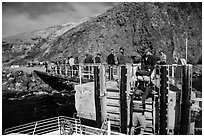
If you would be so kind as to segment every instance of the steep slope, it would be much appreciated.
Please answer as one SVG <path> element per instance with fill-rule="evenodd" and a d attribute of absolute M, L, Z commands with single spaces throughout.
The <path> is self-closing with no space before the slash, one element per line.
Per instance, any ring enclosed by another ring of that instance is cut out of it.
<path fill-rule="evenodd" d="M 102 53 L 103 62 L 110 51 L 113 47 L 117 53 L 120 47 L 124 47 L 126 55 L 135 55 L 139 52 L 144 52 L 145 49 L 149 48 L 158 55 L 158 50 L 163 50 L 166 54 L 168 63 L 172 63 L 173 59 L 173 56 L 185 57 L 186 38 L 188 38 L 188 63 L 196 63 L 202 55 L 202 3 L 132 3 L 122 3 L 98 16 L 90 19 L 68 30 L 54 39 L 53 38 L 47 46 L 45 42 L 40 43 L 38 47 L 40 50 L 35 49 L 32 53 L 36 53 L 35 58 L 39 60 L 49 60 L 63 58 L 67 57 L 71 55 L 78 56 L 81 61 L 83 60 L 86 53 L 92 54 L 94 57 L 98 52 Z M 43 51 L 41 47 L 46 47 Z"/>
<path fill-rule="evenodd" d="M 168 62 L 172 63 L 173 53 L 180 57 L 185 57 L 185 41 L 187 36 L 188 38 L 188 62 L 195 63 L 201 55 L 201 9 L 199 9 L 199 5 L 193 5 L 193 3 L 123 3 L 111 9 L 95 18 L 92 19 L 76 27 L 71 29 L 61 36 L 53 43 L 52 47 L 52 51 L 44 56 L 48 57 L 55 54 L 56 59 L 60 52 L 62 56 L 77 55 L 82 59 L 85 53 L 96 55 L 97 51 L 101 53 L 103 57 L 106 57 L 111 48 L 113 48 L 118 52 L 119 47 L 125 47 L 125 52 L 129 55 L 133 55 L 137 54 L 137 50 L 143 51 L 147 48 L 152 49 L 157 55 L 159 50 L 164 50 L 167 55 Z M 188 37 L 186 34 L 188 30 Z"/>
<path fill-rule="evenodd" d="M 3 58 L 3 63 L 6 64 L 10 65 L 11 64 L 26 64 L 28 61 L 33 60 L 43 60 L 39 58 L 39 57 L 45 53 L 47 51 L 49 51 L 50 44 L 56 39 L 70 29 L 78 25 L 84 21 L 80 21 L 82 22 L 73 23 L 69 23 L 57 26 L 55 26 L 39 30 L 37 30 L 30 32 L 23 33 L 13 36 L 8 37 L 3 39 L 2 47 L 3 51 L 2 50 Z"/>

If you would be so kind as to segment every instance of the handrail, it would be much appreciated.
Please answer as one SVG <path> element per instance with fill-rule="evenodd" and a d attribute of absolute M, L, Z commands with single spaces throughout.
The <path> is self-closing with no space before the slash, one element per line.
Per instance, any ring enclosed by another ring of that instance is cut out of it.
<path fill-rule="evenodd" d="M 52 123 L 48 122 L 50 123 L 43 123 L 47 125 L 46 126 L 52 126 L 54 124 Z M 35 128 L 39 128 L 46 127 L 43 125 L 41 123 L 41 126 L 39 126 L 40 124 L 37 124 L 39 125 Z"/>
<path fill-rule="evenodd" d="M 38 125 L 44 124 L 45 123 L 49 123 L 55 121 L 57 121 L 57 119 L 52 120 L 46 121 L 41 122 L 43 121 L 38 121 Z M 56 116 L 56 118 L 57 118 L 57 117 Z"/>
<path fill-rule="evenodd" d="M 56 130 L 50 129 L 52 130 L 47 130 L 43 132 L 38 133 L 35 135 L 41 135 L 55 131 L 58 131 Z"/>
<path fill-rule="evenodd" d="M 50 130 L 54 131 L 58 130 L 58 128 L 55 124 L 54 126 L 51 126 L 47 127 L 46 125 L 46 128 L 42 128 L 37 130 L 36 133 L 37 134 L 38 132 L 38 134 L 42 132 L 40 131 L 46 131 L 48 129 L 52 129 Z"/>
<path fill-rule="evenodd" d="M 92 68 L 96 67 L 100 67 L 103 66 L 107 69 L 108 66 L 112 67 L 113 71 L 108 72 L 114 74 L 111 74 L 112 77 L 115 73 L 112 72 L 114 72 L 118 73 L 118 67 L 125 66 L 129 66 L 131 71 L 130 70 L 131 76 L 134 76 L 135 74 L 135 72 L 133 72 L 139 68 L 134 68 L 139 66 L 142 64 L 135 64 L 129 63 L 121 65 L 112 65 L 101 63 L 97 64 L 91 63 L 79 63 L 81 64 L 76 64 L 72 67 L 71 67 L 67 65 L 59 65 L 57 68 L 57 66 L 53 69 L 51 70 L 52 74 L 61 76 L 66 77 L 71 77 L 75 76 L 79 78 L 79 82 L 78 82 L 81 86 L 82 82 L 82 78 L 85 77 L 89 79 L 93 79 L 94 73 L 93 74 L 94 69 Z M 155 68 L 163 66 L 175 68 L 174 67 L 184 66 L 185 65 L 176 64 L 173 64 L 169 65 L 155 65 Z M 193 65 L 189 64 L 186 64 L 187 67 L 191 67 Z M 73 67 L 76 66 L 77 66 L 77 68 Z"/>
<path fill-rule="evenodd" d="M 26 129 L 31 127 L 29 126 L 27 126 L 25 127 L 20 128 L 20 127 L 13 129 L 9 130 L 11 129 L 6 129 L 4 132 L 4 134 L 8 134 L 13 132 L 17 132 L 18 133 L 17 131 L 20 131 L 18 130 L 22 131 L 28 131 L 32 129 L 27 130 Z M 30 125 L 33 126 L 35 125 Z M 25 130 L 23 130 L 23 129 L 24 129 Z M 32 130 L 32 131 L 33 131 L 34 130 Z"/>
<path fill-rule="evenodd" d="M 14 126 L 16 127 L 9 128 L 4 131 L 4 134 L 17 133 L 23 133 L 27 134 L 28 132 L 32 134 L 33 132 L 33 134 L 38 132 L 39 131 L 39 127 L 43 127 L 42 128 L 47 126 L 50 125 L 50 127 L 56 124 L 56 123 L 58 123 L 53 121 L 57 121 L 58 117 L 56 117 L 52 118 L 49 118 L 44 120 L 40 120 L 35 122 L 32 122 L 27 124 L 23 124 L 19 126 Z M 75 120 L 73 119 L 69 119 L 71 118 L 61 116 L 61 117 L 58 118 L 60 118 L 64 119 L 64 118 L 72 120 Z M 57 127 L 59 126 L 54 126 Z M 43 125 L 44 123 L 44 127 Z"/>
<path fill-rule="evenodd" d="M 13 131 L 5 132 L 4 133 L 4 134 L 8 134 L 15 133 L 27 134 L 31 134 L 31 136 L 33 132 L 33 128 L 24 130 L 18 129 Z"/>
<path fill-rule="evenodd" d="M 28 125 L 35 124 L 37 122 L 39 122 L 37 123 L 45 121 L 50 120 L 58 117 L 52 117 L 54 118 L 50 118 L 43 120 L 41 120 L 34 122 L 24 124 L 17 126 L 12 127 L 5 130 L 6 132 L 6 130 L 10 130 L 18 127 L 22 127 L 23 126 L 24 127 Z"/>
<path fill-rule="evenodd" d="M 64 116 L 58 116 L 60 117 L 56 117 L 47 119 L 34 122 L 33 122 L 26 124 L 21 125 L 6 129 L 4 132 L 4 134 L 18 133 L 27 134 L 35 135 L 35 134 L 39 135 L 47 133 L 54 131 L 59 131 L 59 123 L 60 123 L 65 120 L 69 120 L 73 125 L 73 129 L 75 133 L 80 133 L 92 135 L 97 133 L 98 134 L 102 131 L 104 131 L 104 129 L 101 130 L 101 129 L 88 126 L 82 125 L 81 124 L 80 120 L 75 118 L 76 119 Z M 121 134 L 116 132 L 110 131 L 110 134 Z M 105 132 L 106 133 L 107 133 L 106 129 Z M 26 126 L 26 127 L 23 126 L 27 125 Z"/>
<path fill-rule="evenodd" d="M 25 128 L 31 125 L 31 124 L 35 124 L 37 122 L 31 122 L 33 123 L 24 124 L 17 126 L 12 127 L 5 130 L 5 131 L 14 129 L 19 128 L 23 126 Z"/>

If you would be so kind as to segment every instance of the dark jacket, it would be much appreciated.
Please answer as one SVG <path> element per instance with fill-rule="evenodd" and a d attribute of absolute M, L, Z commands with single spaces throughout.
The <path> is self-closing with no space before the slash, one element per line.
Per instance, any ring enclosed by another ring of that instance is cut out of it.
<path fill-rule="evenodd" d="M 110 56 L 107 57 L 107 63 L 110 65 L 115 65 L 115 59 L 113 54 L 112 53 L 108 55 Z"/>
<path fill-rule="evenodd" d="M 84 61 L 84 63 L 94 63 L 94 60 L 93 62 L 92 56 L 88 55 L 88 57 L 87 55 Z"/>
<path fill-rule="evenodd" d="M 101 63 L 101 61 L 100 57 L 95 57 L 95 63 Z"/>
<path fill-rule="evenodd" d="M 160 58 L 154 55 L 147 55 L 145 58 L 145 63 L 147 67 L 147 68 L 152 70 L 156 64 L 157 64 L 160 59 Z"/>

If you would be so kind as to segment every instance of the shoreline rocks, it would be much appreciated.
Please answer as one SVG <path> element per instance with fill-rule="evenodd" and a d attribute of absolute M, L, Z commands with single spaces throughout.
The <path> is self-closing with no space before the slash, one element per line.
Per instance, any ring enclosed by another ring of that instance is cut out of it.
<path fill-rule="evenodd" d="M 54 89 L 48 84 L 47 84 L 37 76 L 33 73 L 29 73 L 22 71 L 15 71 L 8 69 L 3 69 L 2 74 L 2 97 L 5 98 L 18 98 L 25 97 L 28 95 L 36 95 L 49 94 L 60 93 L 60 92 Z M 68 88 L 65 90 L 69 90 Z M 70 91 L 72 90 L 74 89 L 70 89 Z M 69 91 L 66 92 L 69 93 Z"/>

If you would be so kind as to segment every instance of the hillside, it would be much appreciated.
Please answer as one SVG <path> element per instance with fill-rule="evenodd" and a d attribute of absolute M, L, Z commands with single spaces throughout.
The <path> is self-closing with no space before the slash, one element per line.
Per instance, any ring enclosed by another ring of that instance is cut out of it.
<path fill-rule="evenodd" d="M 70 24 L 63 26 L 57 26 L 42 30 L 35 31 L 17 35 L 3 40 L 3 64 L 24 64 L 30 60 L 45 60 L 49 61 L 54 59 L 65 58 L 71 55 L 75 56 L 77 55 L 82 62 L 86 53 L 92 54 L 94 57 L 98 52 L 102 53 L 103 62 L 110 51 L 113 47 L 117 53 L 120 47 L 125 47 L 125 54 L 129 56 L 138 54 L 137 51 L 143 52 L 147 47 L 157 54 L 159 50 L 163 50 L 166 54 L 168 63 L 172 63 L 173 59 L 173 54 L 181 57 L 185 57 L 185 52 L 186 36 L 188 39 L 188 62 L 195 64 L 197 63 L 202 54 L 202 3 L 132 3 L 122 3 L 100 15 L 89 19 L 89 20 L 75 24 Z"/>
<path fill-rule="evenodd" d="M 3 39 L 2 47 L 3 63 L 3 64 L 7 65 L 6 64 L 10 65 L 13 64 L 25 64 L 29 61 L 32 60 L 36 60 L 40 61 L 43 60 L 38 57 L 43 54 L 49 47 L 52 42 L 67 31 L 72 28 L 83 22 L 82 20 L 82 22 L 74 23 L 69 23 L 57 26 L 47 28 L 30 32 L 23 33 L 13 36 L 8 37 Z"/>

